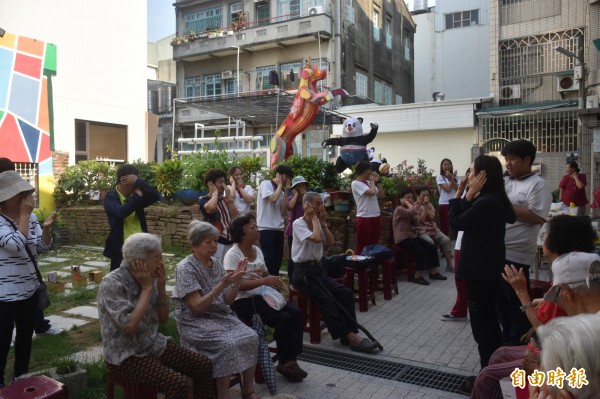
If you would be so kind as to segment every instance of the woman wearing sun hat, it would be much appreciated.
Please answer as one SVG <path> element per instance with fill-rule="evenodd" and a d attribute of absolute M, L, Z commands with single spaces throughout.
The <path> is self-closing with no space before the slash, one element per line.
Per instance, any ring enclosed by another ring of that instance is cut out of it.
<path fill-rule="evenodd" d="M 307 192 L 309 185 L 303 176 L 295 176 L 292 181 L 291 191 L 288 200 L 288 213 L 287 226 L 285 232 L 287 239 L 289 254 L 287 269 L 288 273 L 288 281 L 292 282 L 292 275 L 294 268 L 294 263 L 291 257 L 291 251 L 293 239 L 293 223 L 295 220 L 304 216 L 304 209 L 302 205 L 302 197 Z"/>
<path fill-rule="evenodd" d="M 15 171 L 0 172 L 0 282 L 0 332 L 0 388 L 4 385 L 4 373 L 13 332 L 16 324 L 14 377 L 18 377 L 28 372 L 32 338 L 35 325 L 35 316 L 37 300 L 37 290 L 39 283 L 33 262 L 26 249 L 27 245 L 32 255 L 49 250 L 51 246 L 51 227 L 57 218 L 54 213 L 47 218 L 41 228 L 33 212 L 34 205 L 34 187 L 28 183 Z"/>

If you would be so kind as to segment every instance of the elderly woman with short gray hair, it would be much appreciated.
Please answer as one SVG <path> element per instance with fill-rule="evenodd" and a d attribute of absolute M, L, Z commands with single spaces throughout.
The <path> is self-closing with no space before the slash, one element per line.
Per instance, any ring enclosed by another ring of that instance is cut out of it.
<path fill-rule="evenodd" d="M 215 256 L 219 232 L 212 224 L 200 221 L 192 221 L 189 228 L 188 239 L 192 253 L 178 264 L 176 272 L 176 281 L 172 296 L 175 307 L 175 315 L 182 345 L 211 359 L 213 363 L 213 376 L 216 380 L 218 399 L 228 399 L 230 376 L 242 372 L 242 398 L 247 399 L 258 399 L 253 386 L 254 375 L 258 351 L 258 335 L 238 319 L 229 307 L 235 300 L 239 290 L 241 279 L 246 271 L 247 259 L 242 259 L 237 265 L 234 271 L 226 272 L 219 260 Z"/>
<path fill-rule="evenodd" d="M 166 275 L 162 259 L 161 242 L 159 238 L 147 233 L 137 233 L 130 236 L 123 245 L 123 260 L 120 267 L 108 274 L 102 281 L 98 294 L 98 309 L 101 328 L 104 356 L 109 370 L 131 382 L 142 383 L 165 395 L 165 399 L 213 398 L 212 365 L 209 359 L 199 354 L 179 346 L 158 332 L 158 325 L 167 322 L 169 310 L 166 294 Z"/>

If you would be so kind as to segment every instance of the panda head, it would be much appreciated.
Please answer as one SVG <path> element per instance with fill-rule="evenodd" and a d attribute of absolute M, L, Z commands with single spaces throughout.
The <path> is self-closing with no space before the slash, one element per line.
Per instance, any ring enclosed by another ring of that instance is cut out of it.
<path fill-rule="evenodd" d="M 362 129 L 363 118 L 347 118 L 343 120 L 343 137 L 357 137 L 363 135 L 363 127 Z"/>
<path fill-rule="evenodd" d="M 373 147 L 371 147 L 367 149 L 368 158 L 371 162 L 375 156 L 375 148 Z"/>

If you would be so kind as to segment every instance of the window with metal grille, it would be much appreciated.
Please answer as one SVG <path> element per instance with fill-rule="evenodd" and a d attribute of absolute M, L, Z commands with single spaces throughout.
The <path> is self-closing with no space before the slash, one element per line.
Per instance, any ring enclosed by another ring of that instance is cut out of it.
<path fill-rule="evenodd" d="M 367 98 L 368 96 L 368 76 L 364 73 L 357 71 L 356 72 L 355 76 L 356 92 L 356 96 Z"/>
<path fill-rule="evenodd" d="M 407 30 L 406 32 L 405 30 L 403 38 L 404 56 L 405 60 L 410 62 L 411 58 L 411 49 L 410 34 Z"/>
<path fill-rule="evenodd" d="M 266 66 L 257 67 L 256 70 L 257 75 L 256 80 L 256 90 L 260 91 L 263 90 L 269 90 L 275 87 L 269 83 L 269 77 L 270 71 L 275 69 L 275 65 L 270 65 Z"/>
<path fill-rule="evenodd" d="M 386 47 L 389 49 L 393 48 L 392 47 L 392 17 L 390 16 L 386 16 L 385 33 L 385 39 Z"/>
<path fill-rule="evenodd" d="M 379 10 L 376 8 L 374 8 L 373 13 L 372 24 L 373 22 L 373 37 L 376 42 L 380 42 L 380 27 L 379 14 Z"/>
<path fill-rule="evenodd" d="M 38 165 L 37 163 L 33 163 L 15 162 L 15 171 L 20 174 L 23 179 L 25 180 L 35 188 L 34 202 L 34 207 L 39 207 L 39 180 Z"/>
<path fill-rule="evenodd" d="M 191 32 L 195 32 L 197 33 L 222 27 L 223 21 L 222 13 L 223 7 L 221 6 L 216 7 L 186 14 L 184 17 L 185 21 L 185 29 L 184 33 L 187 34 Z"/>
<path fill-rule="evenodd" d="M 290 19 L 299 18 L 301 15 L 300 11 L 301 9 L 300 0 L 277 0 L 277 11 L 278 21 L 285 21 Z"/>
<path fill-rule="evenodd" d="M 474 10 L 445 14 L 445 29 L 451 29 L 478 25 L 479 15 L 479 9 Z"/>
<path fill-rule="evenodd" d="M 262 2 L 260 3 L 256 3 L 255 6 L 255 10 L 256 22 L 257 26 L 262 26 L 267 25 L 271 23 L 269 20 L 270 16 L 270 4 L 267 2 Z"/>
<path fill-rule="evenodd" d="M 242 10 L 243 10 L 241 2 L 234 2 L 236 3 L 231 3 L 229 6 L 230 20 L 230 26 L 234 26 L 233 25 L 238 23 L 239 22 Z"/>
<path fill-rule="evenodd" d="M 302 61 L 293 61 L 295 62 L 281 63 L 279 66 L 279 70 L 281 78 L 282 84 L 282 89 L 286 90 L 293 89 L 297 89 L 299 86 L 299 73 L 303 66 Z M 293 75 L 293 80 L 291 79 Z"/>
<path fill-rule="evenodd" d="M 379 103 L 383 103 L 383 84 L 379 81 L 376 80 L 374 83 L 374 98 L 375 102 Z"/>
<path fill-rule="evenodd" d="M 201 95 L 201 77 L 190 77 L 184 79 L 184 87 L 185 97 L 197 97 Z"/>
<path fill-rule="evenodd" d="M 354 13 L 353 0 L 346 0 L 346 19 L 348 23 L 353 24 L 354 24 Z"/>
<path fill-rule="evenodd" d="M 221 94 L 221 74 L 213 74 L 211 75 L 205 75 L 204 80 L 205 78 L 205 96 L 213 96 Z"/>
<path fill-rule="evenodd" d="M 488 152 L 501 151 L 507 140 L 525 139 L 531 141 L 536 147 L 538 152 L 550 152 L 548 153 L 575 151 L 578 147 L 577 138 L 577 111 L 562 111 L 528 114 L 520 116 L 502 115 L 479 116 L 482 129 L 482 143 L 487 143 L 483 149 Z"/>
<path fill-rule="evenodd" d="M 383 88 L 383 103 L 386 105 L 391 105 L 392 103 L 392 90 L 393 90 L 391 85 L 384 83 Z"/>

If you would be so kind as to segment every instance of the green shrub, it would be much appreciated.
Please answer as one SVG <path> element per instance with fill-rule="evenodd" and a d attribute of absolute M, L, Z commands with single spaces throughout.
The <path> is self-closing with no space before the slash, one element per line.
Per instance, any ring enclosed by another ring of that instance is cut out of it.
<path fill-rule="evenodd" d="M 140 158 L 132 163 L 139 171 L 139 177 L 145 182 L 154 187 L 155 183 L 156 171 L 155 173 L 156 166 L 156 162 L 147 162 L 149 163 L 143 162 Z"/>
<path fill-rule="evenodd" d="M 92 161 L 81 161 L 76 164 L 68 167 L 59 178 L 55 188 L 55 196 L 59 199 L 63 199 L 77 201 L 81 201 L 89 199 L 90 192 L 97 190 L 102 191 L 107 191 L 113 188 L 116 183 L 116 168 L 112 165 L 106 162 Z"/>
<path fill-rule="evenodd" d="M 294 155 L 282 164 L 288 165 L 292 169 L 294 176 L 303 176 L 307 181 L 311 189 L 319 191 L 331 188 L 339 188 L 341 180 L 339 174 L 336 172 L 334 164 L 317 158 L 312 156 L 308 157 L 299 157 Z"/>
<path fill-rule="evenodd" d="M 413 165 L 408 165 L 406 160 L 402 162 L 394 168 L 392 168 L 388 176 L 381 176 L 382 186 L 386 197 L 395 200 L 399 192 L 407 188 L 414 190 L 421 186 L 426 186 L 430 188 L 431 201 L 433 205 L 437 205 L 438 199 L 438 193 L 435 179 L 436 177 L 435 172 L 427 167 L 423 159 L 418 159 L 416 170 Z"/>
<path fill-rule="evenodd" d="M 154 166 L 155 174 L 155 185 L 157 190 L 166 198 L 171 198 L 174 192 L 178 191 L 181 187 L 181 183 L 184 171 L 182 163 L 179 159 L 175 158 L 163 162 L 162 164 L 158 164 Z"/>
<path fill-rule="evenodd" d="M 63 357 L 56 359 L 51 362 L 52 367 L 56 367 L 56 373 L 60 375 L 68 374 L 76 371 L 78 367 L 79 363 L 72 358 L 67 356 L 68 357 Z"/>

